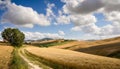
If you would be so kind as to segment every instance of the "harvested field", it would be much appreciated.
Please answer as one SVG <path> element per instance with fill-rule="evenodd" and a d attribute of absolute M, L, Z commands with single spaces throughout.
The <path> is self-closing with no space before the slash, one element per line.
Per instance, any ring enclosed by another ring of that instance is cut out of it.
<path fill-rule="evenodd" d="M 31 47 L 27 47 L 26 50 L 31 54 L 33 55 L 31 56 L 40 57 L 40 59 L 46 60 L 48 62 L 55 65 L 55 66 L 52 67 L 58 67 L 58 69 L 70 69 L 68 68 L 75 69 L 120 69 L 120 60 L 118 59 L 111 58 L 99 56 L 88 54 L 83 53 L 79 52 L 78 52 L 67 50 L 52 48 L 45 48 Z"/>
<path fill-rule="evenodd" d="M 9 68 L 9 64 L 12 56 L 11 54 L 13 50 L 13 47 L 11 46 L 7 46 L 3 45 L 5 46 L 1 45 L 0 46 L 0 69 L 8 69 Z"/>

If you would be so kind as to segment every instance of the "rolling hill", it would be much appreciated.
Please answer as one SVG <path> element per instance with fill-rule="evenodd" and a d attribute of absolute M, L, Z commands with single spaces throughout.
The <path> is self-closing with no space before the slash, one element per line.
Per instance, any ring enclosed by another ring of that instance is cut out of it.
<path fill-rule="evenodd" d="M 106 56 L 111 57 L 120 58 L 120 37 L 114 37 L 116 38 L 111 38 L 102 40 L 90 41 L 76 41 L 72 42 L 62 45 L 57 45 L 52 47 L 52 48 L 56 48 L 67 49 L 76 51 L 81 52 L 92 54 L 97 55 Z"/>
<path fill-rule="evenodd" d="M 61 49 L 51 48 L 47 48 L 31 47 L 26 47 L 25 49 L 26 55 L 27 53 L 29 57 L 39 58 L 41 60 L 37 60 L 39 61 L 50 66 L 55 69 L 119 69 L 120 67 L 120 60 L 118 59 L 111 58 L 105 57 L 94 55 L 84 53 L 78 52 L 67 50 Z"/>
<path fill-rule="evenodd" d="M 101 40 L 94 41 L 90 42 L 92 41 L 84 43 L 84 46 L 87 46 L 82 48 L 83 44 L 83 43 L 76 46 L 74 46 L 67 49 L 70 49 L 76 51 L 87 53 L 92 54 L 98 55 L 111 57 L 120 58 L 120 37 L 115 37 L 117 38 L 113 38 Z"/>

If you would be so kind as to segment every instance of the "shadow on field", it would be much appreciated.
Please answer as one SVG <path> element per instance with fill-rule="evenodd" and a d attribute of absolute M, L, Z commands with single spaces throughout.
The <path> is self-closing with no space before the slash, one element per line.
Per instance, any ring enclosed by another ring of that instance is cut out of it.
<path fill-rule="evenodd" d="M 111 57 L 120 58 L 120 42 L 118 42 L 114 43 L 106 44 L 94 46 L 86 48 L 84 48 L 76 49 L 75 51 L 83 52 L 86 53 L 98 55 Z"/>

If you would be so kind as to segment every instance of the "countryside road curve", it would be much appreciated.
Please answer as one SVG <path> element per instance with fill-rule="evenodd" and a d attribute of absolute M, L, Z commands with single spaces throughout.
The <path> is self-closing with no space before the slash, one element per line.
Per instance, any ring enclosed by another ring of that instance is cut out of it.
<path fill-rule="evenodd" d="M 39 67 L 39 66 L 32 63 L 31 63 L 29 59 L 28 59 L 22 54 L 23 52 L 25 55 L 24 48 L 21 48 L 19 51 L 19 54 L 22 59 L 26 62 L 27 62 L 30 69 L 43 69 Z M 22 51 L 22 53 L 21 52 L 20 51 Z"/>

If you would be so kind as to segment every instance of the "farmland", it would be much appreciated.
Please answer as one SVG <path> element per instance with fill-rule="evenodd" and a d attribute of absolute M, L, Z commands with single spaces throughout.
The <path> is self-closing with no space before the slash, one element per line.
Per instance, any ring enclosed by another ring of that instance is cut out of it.
<path fill-rule="evenodd" d="M 0 69 L 8 69 L 9 67 L 9 66 L 12 56 L 11 54 L 13 50 L 13 47 L 9 46 L 3 44 L 2 46 L 0 43 Z"/>
<path fill-rule="evenodd" d="M 0 43 L 0 69 L 42 69 L 52 69 L 50 68 L 57 69 L 119 69 L 120 67 L 120 61 L 119 57 L 120 45 L 119 41 L 120 39 L 119 37 L 115 38 L 107 39 L 103 40 L 91 41 L 86 41 L 68 40 L 67 41 L 61 40 L 51 40 L 39 42 L 35 42 L 31 44 L 24 44 L 24 46 L 19 48 L 14 47 L 14 48 L 7 43 Z M 35 45 L 33 44 L 39 44 L 37 45 L 33 46 Z"/>
<path fill-rule="evenodd" d="M 45 48 L 31 47 L 27 47 L 26 49 L 27 53 L 28 51 L 30 55 L 31 53 L 31 56 L 35 57 L 39 57 L 41 59 L 46 61 L 43 61 L 43 63 L 47 64 L 53 67 L 53 68 L 60 69 L 66 69 L 64 68 L 69 69 L 116 69 L 120 68 L 120 60 L 118 59 L 111 58 L 99 56 L 89 54 L 81 53 L 73 51 L 60 49 L 50 48 Z"/>

